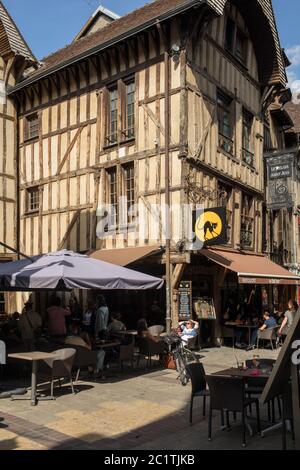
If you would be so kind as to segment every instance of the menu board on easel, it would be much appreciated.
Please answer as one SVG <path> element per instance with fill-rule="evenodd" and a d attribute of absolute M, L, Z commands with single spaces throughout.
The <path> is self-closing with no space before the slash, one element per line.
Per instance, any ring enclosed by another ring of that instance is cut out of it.
<path fill-rule="evenodd" d="M 216 312 L 214 304 L 213 299 L 209 298 L 199 298 L 194 301 L 194 309 L 199 320 L 216 320 Z"/>
<path fill-rule="evenodd" d="M 185 321 L 191 319 L 192 315 L 192 282 L 190 281 L 182 281 L 179 285 L 178 291 L 179 307 L 179 317 L 180 321 Z"/>

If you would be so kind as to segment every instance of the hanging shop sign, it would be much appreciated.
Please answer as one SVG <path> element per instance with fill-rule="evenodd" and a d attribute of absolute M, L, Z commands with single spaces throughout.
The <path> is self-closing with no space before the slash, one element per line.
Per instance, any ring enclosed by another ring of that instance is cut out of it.
<path fill-rule="evenodd" d="M 178 291 L 179 309 L 179 317 L 180 321 L 185 321 L 191 319 L 192 315 L 192 282 L 190 281 L 182 281 L 179 285 Z"/>
<path fill-rule="evenodd" d="M 267 184 L 268 188 L 267 195 L 267 204 L 269 209 L 277 210 L 283 208 L 292 208 L 294 205 L 294 154 L 287 154 L 267 158 L 267 174 L 268 180 Z"/>
<path fill-rule="evenodd" d="M 219 207 L 198 211 L 194 211 L 193 216 L 193 222 L 194 242 L 192 246 L 192 250 L 199 249 L 209 246 L 220 245 L 225 244 L 227 240 L 226 207 Z"/>

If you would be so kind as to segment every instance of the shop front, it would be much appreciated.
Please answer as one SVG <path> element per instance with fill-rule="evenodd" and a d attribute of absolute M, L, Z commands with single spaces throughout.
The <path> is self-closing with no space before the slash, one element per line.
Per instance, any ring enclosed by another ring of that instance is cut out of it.
<path fill-rule="evenodd" d="M 217 248 L 201 249 L 197 254 L 193 254 L 191 258 L 191 264 L 187 265 L 184 271 L 182 281 L 190 282 L 191 293 L 192 315 L 195 320 L 199 320 L 200 326 L 200 339 L 203 346 L 220 344 L 222 336 L 222 328 L 226 315 L 233 318 L 239 315 L 251 321 L 262 316 L 264 310 L 271 310 L 271 314 L 281 305 L 282 309 L 286 307 L 285 301 L 286 291 L 293 292 L 300 284 L 300 277 L 297 276 L 271 261 L 263 255 L 252 254 L 240 251 L 221 250 Z M 180 298 L 179 300 L 178 311 L 180 320 Z"/>

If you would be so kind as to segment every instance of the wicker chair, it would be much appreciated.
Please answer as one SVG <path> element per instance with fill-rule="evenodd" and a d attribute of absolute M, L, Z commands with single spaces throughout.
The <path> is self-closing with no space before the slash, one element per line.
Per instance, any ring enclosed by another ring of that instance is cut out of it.
<path fill-rule="evenodd" d="M 160 336 L 164 331 L 164 326 L 160 325 L 156 325 L 148 328 L 148 332 L 153 336 Z"/>
<path fill-rule="evenodd" d="M 193 418 L 193 405 L 195 397 L 203 397 L 203 418 L 206 414 L 206 399 L 209 395 L 209 390 L 207 389 L 207 385 L 205 377 L 205 371 L 203 365 L 200 363 L 191 363 L 186 366 L 186 369 L 190 377 L 192 385 L 191 399 L 190 404 L 190 424 L 192 424 Z"/>
<path fill-rule="evenodd" d="M 147 338 L 137 338 L 137 344 L 139 348 L 138 358 L 137 365 L 139 365 L 140 358 L 142 357 L 146 357 L 147 359 L 147 367 L 152 365 L 152 357 L 155 356 L 159 355 L 159 356 L 163 354 L 165 350 L 165 343 L 162 341 L 157 342 L 152 340 L 152 339 L 145 337 Z"/>
<path fill-rule="evenodd" d="M 262 331 L 260 330 L 258 330 L 257 342 L 257 349 L 259 349 L 259 344 L 261 340 L 269 341 L 271 345 L 272 350 L 274 350 L 274 348 L 273 341 L 277 341 L 276 340 L 277 335 L 276 334 L 279 328 L 280 327 L 276 326 L 272 328 L 268 328 Z"/>
<path fill-rule="evenodd" d="M 61 379 L 67 377 L 69 378 L 72 391 L 73 394 L 75 394 L 74 385 L 73 387 L 72 370 L 74 361 L 76 354 L 76 349 L 72 348 L 67 348 L 55 351 L 55 359 L 49 359 L 43 361 L 51 370 L 51 377 L 50 381 L 51 387 L 51 397 L 54 398 L 54 380 L 57 379 L 59 380 L 59 386 L 61 383 Z"/>
<path fill-rule="evenodd" d="M 209 425 L 208 430 L 209 440 L 211 440 L 212 434 L 212 410 L 218 410 L 224 412 L 226 409 L 227 422 L 227 426 L 229 426 L 229 412 L 237 413 L 241 413 L 243 427 L 242 442 L 244 448 L 246 445 L 246 410 L 251 404 L 255 404 L 257 416 L 257 425 L 258 433 L 261 433 L 261 428 L 259 406 L 259 402 L 257 398 L 251 399 L 246 397 L 245 385 L 244 380 L 240 378 L 236 378 L 220 376 L 206 376 L 206 380 L 208 384 L 210 393 Z"/>

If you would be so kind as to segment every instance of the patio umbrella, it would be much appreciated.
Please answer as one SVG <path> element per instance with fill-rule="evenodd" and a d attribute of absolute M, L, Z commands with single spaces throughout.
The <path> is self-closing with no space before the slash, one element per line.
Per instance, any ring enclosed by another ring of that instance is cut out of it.
<path fill-rule="evenodd" d="M 35 256 L 30 259 L 25 259 L 0 265 L 0 290 L 17 291 L 29 291 L 53 289 L 60 290 L 82 289 L 123 290 L 134 290 L 157 289 L 161 288 L 163 284 L 162 279 L 151 276 L 129 269 L 101 261 L 67 250 Z"/>

